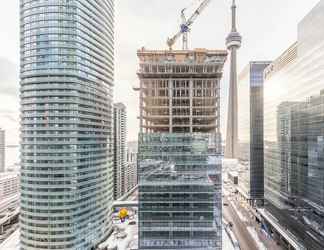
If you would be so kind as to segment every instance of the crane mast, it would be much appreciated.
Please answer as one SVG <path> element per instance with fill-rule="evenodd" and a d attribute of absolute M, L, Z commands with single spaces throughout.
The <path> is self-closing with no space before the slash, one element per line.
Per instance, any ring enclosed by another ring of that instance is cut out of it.
<path fill-rule="evenodd" d="M 185 15 L 186 8 L 181 11 L 181 18 L 182 22 L 180 27 L 180 31 L 171 38 L 168 38 L 167 43 L 168 46 L 171 51 L 174 44 L 175 44 L 178 39 L 182 36 L 183 44 L 182 50 L 188 50 L 188 35 L 190 31 L 190 28 L 197 18 L 208 5 L 211 1 L 212 0 L 205 0 L 201 2 L 199 6 L 194 12 L 188 20 Z"/>

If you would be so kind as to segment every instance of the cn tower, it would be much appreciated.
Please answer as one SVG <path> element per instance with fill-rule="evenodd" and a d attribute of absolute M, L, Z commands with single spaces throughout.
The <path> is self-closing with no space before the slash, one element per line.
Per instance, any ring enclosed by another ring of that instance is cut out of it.
<path fill-rule="evenodd" d="M 235 0 L 233 0 L 232 7 L 231 6 L 232 14 L 232 28 L 230 33 L 226 39 L 226 44 L 227 48 L 230 52 L 231 61 L 230 70 L 230 75 L 229 98 L 228 110 L 227 129 L 226 141 L 225 152 L 225 158 L 238 158 L 238 99 L 237 94 L 238 96 L 237 89 L 237 51 L 241 46 L 242 39 L 241 35 L 237 32 L 236 21 L 236 7 Z"/>

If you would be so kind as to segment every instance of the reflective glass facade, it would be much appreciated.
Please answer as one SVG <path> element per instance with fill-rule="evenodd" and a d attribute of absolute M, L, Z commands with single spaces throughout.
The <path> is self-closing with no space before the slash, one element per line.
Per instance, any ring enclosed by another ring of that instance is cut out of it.
<path fill-rule="evenodd" d="M 324 64 L 324 54 L 322 59 L 319 53 L 320 47 L 316 50 L 305 57 L 300 58 L 296 56 L 290 64 L 273 75 L 267 77 L 265 95 L 265 155 L 266 183 L 267 195 L 269 199 L 274 201 L 279 206 L 284 207 L 293 203 L 295 198 L 300 196 L 304 198 L 313 200 L 312 196 L 317 196 L 323 194 L 323 186 L 322 181 L 324 177 L 324 172 L 320 174 L 322 170 L 320 166 L 321 156 L 321 145 L 323 133 L 321 129 L 322 104 L 323 96 L 319 94 L 323 92 L 323 87 L 321 79 L 324 75 L 319 71 L 313 74 L 308 73 L 313 71 L 312 66 L 312 60 L 316 60 L 319 65 Z M 323 207 L 324 195 L 314 200 L 314 201 Z M 315 176 L 313 168 L 317 169 L 316 179 L 310 180 Z M 292 51 L 297 51 L 297 44 L 292 47 Z M 312 187 L 316 189 L 311 191 Z"/>
<path fill-rule="evenodd" d="M 265 74 L 264 105 L 264 134 L 265 196 L 268 202 L 268 206 L 274 214 L 293 233 L 303 240 L 305 245 L 309 249 L 323 249 L 324 235 L 324 124 L 324 52 L 324 33 L 321 25 L 316 24 L 324 22 L 324 1 L 321 1 L 299 25 L 298 30 L 298 41 L 287 50 L 266 69 Z M 313 40 L 308 38 L 308 33 L 317 33 Z M 307 233 L 311 231 L 311 236 Z"/>
<path fill-rule="evenodd" d="M 239 76 L 238 91 L 238 126 L 239 148 L 239 161 L 241 168 L 239 179 L 240 187 L 244 190 L 242 190 L 248 198 L 255 201 L 258 200 L 262 203 L 264 196 L 264 176 L 263 153 L 263 79 L 264 70 L 271 62 L 255 61 L 248 64 Z"/>
<path fill-rule="evenodd" d="M 111 229 L 110 217 L 113 193 L 112 156 L 112 118 L 113 56 L 113 32 L 114 4 L 113 0 L 20 0 L 21 51 L 21 211 L 20 219 L 21 237 L 21 249 L 28 250 L 54 249 L 77 250 L 91 249 L 108 235 Z"/>
<path fill-rule="evenodd" d="M 138 171 L 139 177 L 139 249 L 221 249 L 221 231 L 222 227 L 221 212 L 221 160 L 215 146 L 217 139 L 215 134 L 197 134 L 154 133 L 150 134 L 141 134 L 139 144 L 139 167 Z"/>

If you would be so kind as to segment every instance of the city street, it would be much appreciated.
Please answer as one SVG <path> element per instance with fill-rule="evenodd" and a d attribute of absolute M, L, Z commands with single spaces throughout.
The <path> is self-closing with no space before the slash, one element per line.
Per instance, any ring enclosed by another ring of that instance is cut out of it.
<path fill-rule="evenodd" d="M 225 196 L 223 199 L 224 204 L 225 203 L 226 203 L 230 204 L 227 206 L 223 206 L 223 217 L 224 217 L 226 221 L 234 223 L 233 224 L 232 231 L 233 231 L 238 241 L 239 241 L 240 247 L 243 250 L 258 250 L 258 249 L 253 239 L 247 229 L 246 225 L 244 224 L 236 213 L 234 209 Z"/>
<path fill-rule="evenodd" d="M 235 189 L 232 185 L 223 183 L 224 190 L 223 205 L 223 217 L 229 222 L 231 221 L 233 224 L 232 230 L 236 237 L 239 242 L 241 249 L 256 249 L 279 250 L 283 249 L 271 238 L 265 236 L 261 231 L 260 224 L 257 223 L 249 205 L 239 194 L 235 192 Z"/>
<path fill-rule="evenodd" d="M 250 209 L 252 209 L 248 204 L 247 202 L 240 198 L 239 193 L 234 196 L 233 202 L 240 213 L 244 218 L 246 220 L 244 224 L 255 231 L 257 235 L 259 242 L 259 244 L 268 250 L 278 250 L 282 249 L 272 238 L 266 237 L 266 235 L 262 233 L 261 232 L 261 226 L 260 224 L 256 222 L 255 218 Z"/>

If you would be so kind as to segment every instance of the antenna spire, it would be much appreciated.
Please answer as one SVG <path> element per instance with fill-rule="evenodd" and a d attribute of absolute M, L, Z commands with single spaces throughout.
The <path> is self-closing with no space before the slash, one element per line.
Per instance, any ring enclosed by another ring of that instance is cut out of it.
<path fill-rule="evenodd" d="M 232 5 L 232 31 L 235 32 L 237 31 L 236 26 L 236 5 L 235 0 L 233 0 Z"/>

